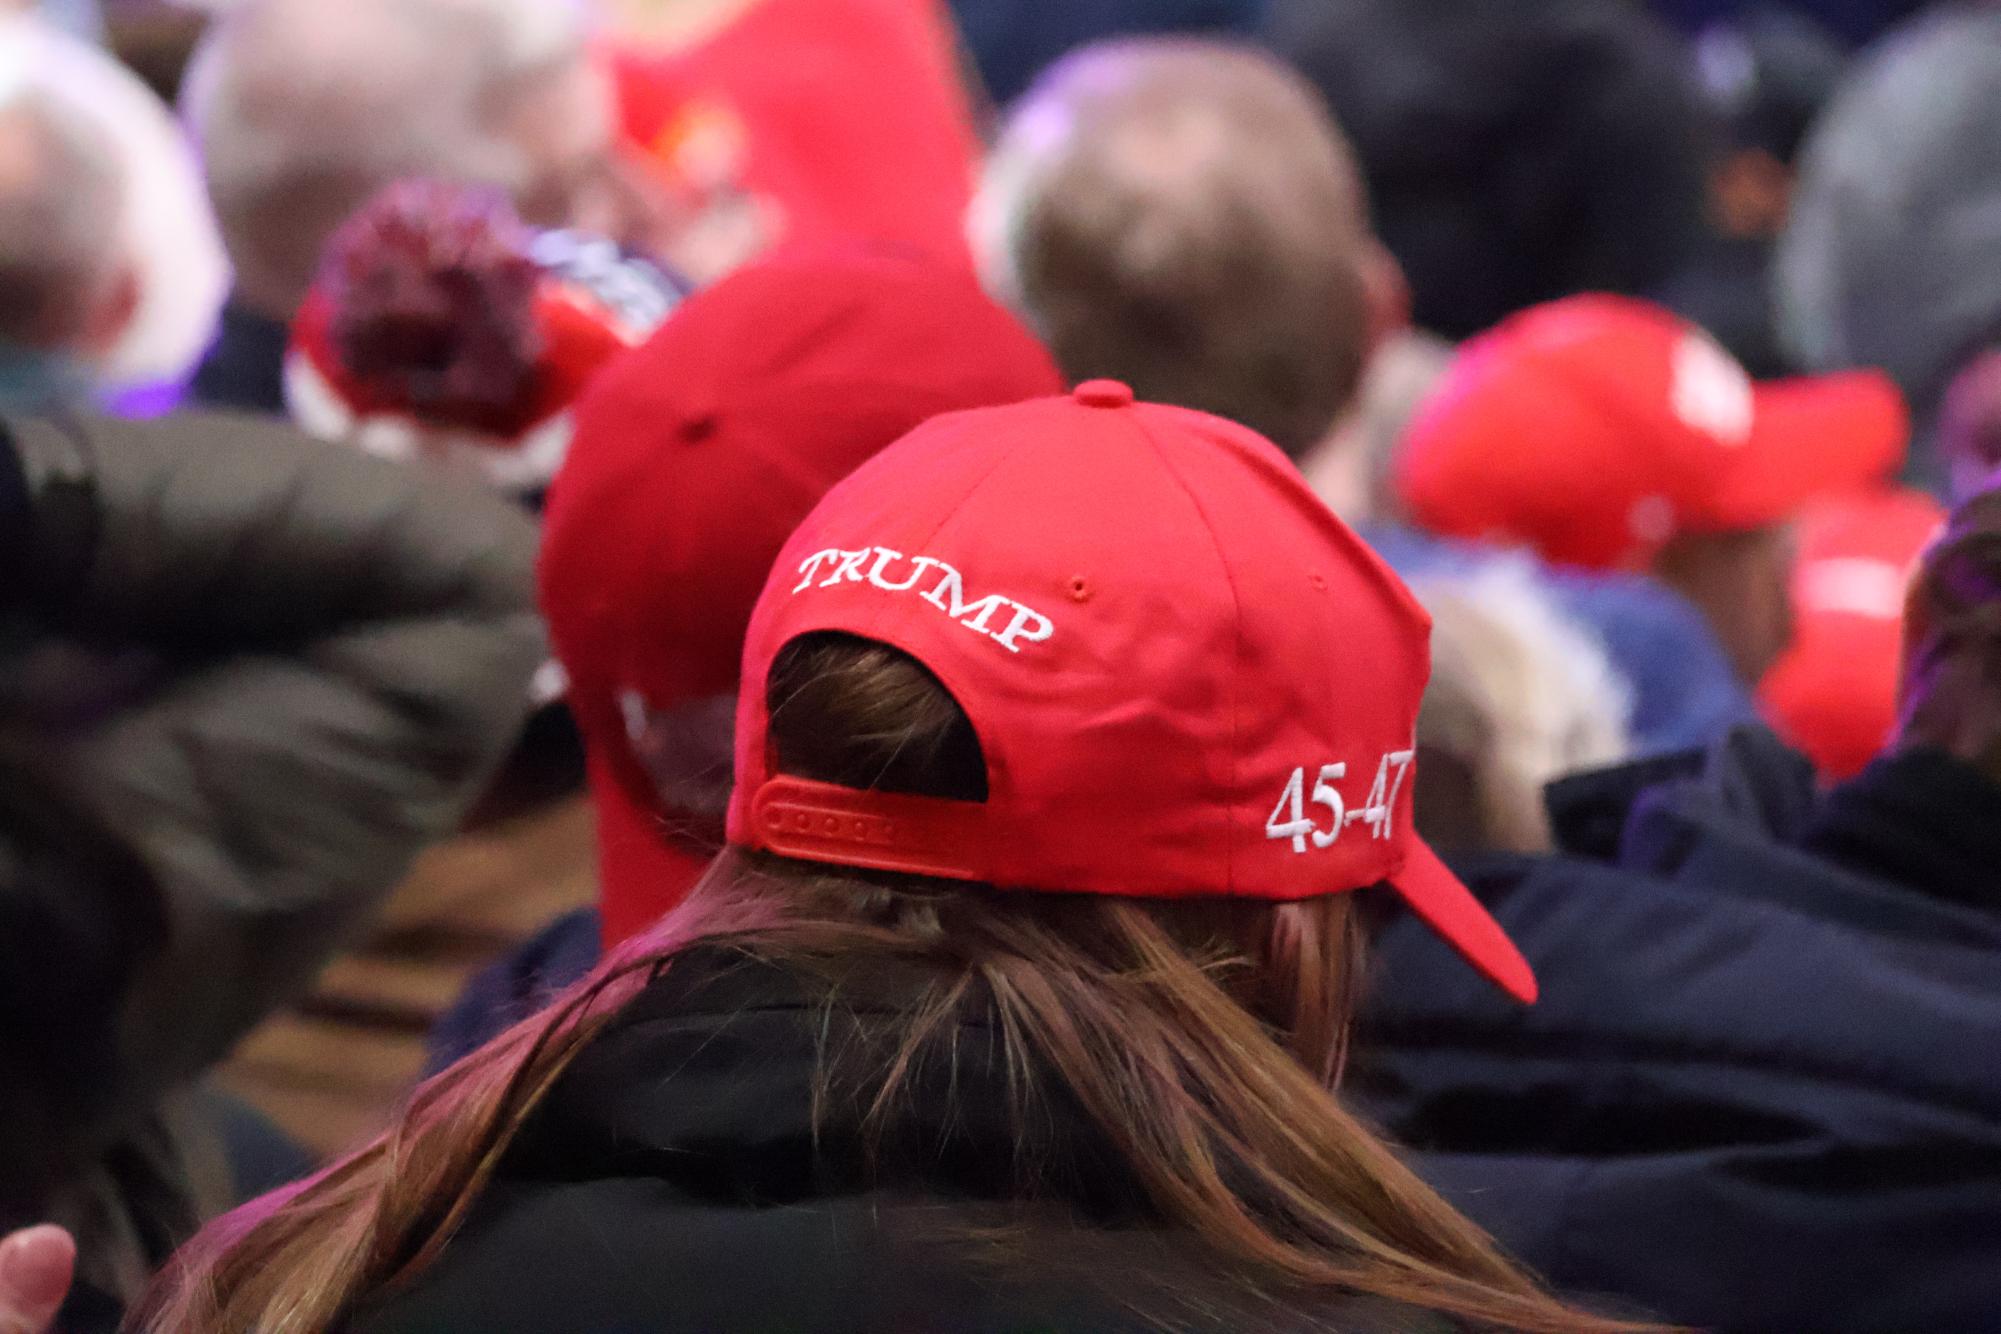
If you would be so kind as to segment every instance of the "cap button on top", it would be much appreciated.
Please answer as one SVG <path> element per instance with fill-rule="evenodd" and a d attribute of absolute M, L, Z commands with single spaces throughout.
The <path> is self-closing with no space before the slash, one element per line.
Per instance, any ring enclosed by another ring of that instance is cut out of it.
<path fill-rule="evenodd" d="M 1094 408 L 1121 408 L 1133 405 L 1135 396 L 1131 388 L 1122 382 L 1107 379 L 1085 381 L 1074 390 L 1073 399 L 1082 406 Z"/>

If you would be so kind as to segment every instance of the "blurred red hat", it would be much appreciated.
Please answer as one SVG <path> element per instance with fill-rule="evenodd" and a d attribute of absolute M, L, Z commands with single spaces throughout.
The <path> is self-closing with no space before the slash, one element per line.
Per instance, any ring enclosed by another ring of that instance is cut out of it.
<path fill-rule="evenodd" d="M 570 409 L 589 381 L 614 357 L 648 338 L 685 295 L 685 283 L 649 261 L 625 253 L 609 241 L 572 232 L 534 230 L 523 224 L 503 196 L 481 188 L 414 180 L 389 188 L 341 229 L 295 322 L 285 370 L 288 407 L 305 430 L 389 457 L 465 468 L 499 490 L 524 496 L 542 492 L 559 467 L 571 437 Z"/>
<path fill-rule="evenodd" d="M 674 851 L 665 818 L 676 804 L 641 755 L 642 748 L 692 744 L 679 719 L 728 716 L 717 698 L 734 695 L 749 617 L 777 551 L 827 490 L 875 453 L 933 415 L 1058 393 L 1062 378 L 1044 348 L 960 268 L 883 255 L 793 253 L 755 263 L 690 299 L 646 345 L 608 369 L 580 402 L 572 452 L 550 495 L 541 565 L 542 600 L 555 648 L 570 678 L 571 704 L 586 737 L 599 822 L 606 938 L 617 940 L 645 927 L 683 894 L 703 859 Z"/>
<path fill-rule="evenodd" d="M 1796 631 L 1792 646 L 1767 675 L 1760 688 L 1761 703 L 1778 731 L 1810 756 L 1823 772 L 1836 779 L 1852 777 L 1882 750 L 1896 723 L 1905 597 L 1920 558 L 1945 521 L 1946 512 L 1932 497 L 1905 489 L 1873 488 L 1818 503 L 1800 518 L 1800 550 L 1791 585 Z"/>
<path fill-rule="evenodd" d="M 1864 371 L 1757 384 L 1704 332 L 1652 303 L 1592 294 L 1533 307 L 1467 344 L 1404 438 L 1396 468 L 1396 486 L 1416 523 L 1445 535 L 1527 546 L 1553 562 L 1596 568 L 1646 569 L 1677 533 L 1751 530 L 1789 519 L 1813 499 L 1883 478 L 1901 463 L 1908 440 L 1908 418 L 1901 396 L 1885 375 Z"/>
<path fill-rule="evenodd" d="M 970 264 L 962 225 L 982 153 L 951 14 L 943 0 L 761 0 L 721 29 L 688 47 L 661 51 L 628 41 L 611 52 L 624 130 L 654 158 L 678 207 L 690 216 L 748 207 L 756 217 L 757 243 L 815 246 L 861 242 L 914 248 L 942 261 Z M 678 253 L 702 278 L 712 276 L 698 258 Z"/>

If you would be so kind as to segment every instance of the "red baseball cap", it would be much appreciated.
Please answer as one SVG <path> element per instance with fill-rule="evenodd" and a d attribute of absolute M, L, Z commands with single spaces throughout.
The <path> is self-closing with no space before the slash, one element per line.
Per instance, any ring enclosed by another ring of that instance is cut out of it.
<path fill-rule="evenodd" d="M 1908 489 L 1879 487 L 1820 502 L 1802 516 L 1791 592 L 1795 621 L 1794 641 L 1760 685 L 1761 702 L 1778 731 L 1808 754 L 1825 774 L 1836 779 L 1852 777 L 1882 750 L 1896 723 L 1906 595 L 1921 556 L 1945 524 L 1946 512 L 1932 497 Z"/>
<path fill-rule="evenodd" d="M 963 225 L 982 154 L 978 128 L 961 69 L 953 18 L 944 0 L 761 0 L 707 39 L 683 49 L 660 51 L 629 43 L 610 52 L 625 135 L 650 154 L 680 207 L 699 213 L 710 201 L 747 196 L 756 202 L 784 243 L 822 245 L 860 240 L 915 249 L 939 259 L 970 266 Z"/>
<path fill-rule="evenodd" d="M 649 342 L 607 368 L 577 406 L 575 438 L 547 505 L 540 568 L 542 606 L 588 750 L 600 828 L 601 890 L 608 939 L 641 931 L 683 895 L 706 858 L 678 848 L 661 818 L 667 807 L 637 748 L 649 716 L 676 713 L 734 692 L 750 612 L 781 544 L 828 488 L 880 449 L 935 414 L 1059 393 L 1063 380 L 1044 348 L 959 267 L 877 253 L 791 253 L 750 265 L 686 301 Z"/>
<path fill-rule="evenodd" d="M 1908 441 L 1909 417 L 1890 379 L 1871 370 L 1756 384 L 1710 336 L 1658 306 L 1628 298 L 1587 294 L 1531 308 L 1466 344 L 1435 394 L 1409 427 L 1396 461 L 1395 484 L 1414 521 L 1444 535 L 1528 546 L 1552 562 L 1595 568 L 1646 569 L 1676 533 L 1751 530 L 1788 519 L 1811 499 L 1883 478 L 1900 464 Z"/>
<path fill-rule="evenodd" d="M 561 463 L 573 432 L 570 410 L 590 380 L 614 358 L 647 339 L 682 299 L 688 288 L 678 277 L 606 240 L 571 231 L 538 231 L 523 224 L 504 197 L 483 189 L 420 180 L 393 185 L 341 228 L 293 324 L 284 370 L 288 409 L 305 430 L 392 458 L 461 468 L 502 492 L 530 498 L 545 489 Z"/>
<path fill-rule="evenodd" d="M 1250 431 L 1195 411 L 1136 403 L 1125 385 L 1094 380 L 1070 396 L 947 416 L 922 427 L 833 490 L 787 544 L 756 607 L 745 648 L 743 680 L 763 683 L 783 646 L 813 631 L 844 631 L 905 650 L 937 675 L 972 720 L 989 770 L 988 800 L 965 802 L 843 788 L 774 772 L 764 689 L 740 692 L 732 843 L 804 860 L 984 882 L 1004 889 L 1161 898 L 1226 896 L 1289 901 L 1387 883 L 1490 978 L 1524 1001 L 1537 993 L 1532 971 L 1498 925 L 1414 832 L 1411 815 L 1415 723 L 1429 672 L 1429 618 L 1387 567 L 1315 497 L 1280 451 Z"/>

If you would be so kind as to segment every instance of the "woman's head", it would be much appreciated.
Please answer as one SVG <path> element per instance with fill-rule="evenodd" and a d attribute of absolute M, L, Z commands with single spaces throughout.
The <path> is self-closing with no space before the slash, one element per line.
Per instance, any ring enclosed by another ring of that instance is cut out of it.
<path fill-rule="evenodd" d="M 1296 471 L 1264 440 L 1211 416 L 1134 402 L 1125 386 L 1097 381 L 1071 396 L 935 418 L 833 488 L 780 553 L 746 634 L 743 679 L 767 682 L 796 639 L 831 630 L 890 644 L 925 665 L 962 709 L 984 765 L 984 799 L 921 797 L 784 772 L 775 727 L 786 701 L 742 691 L 729 838 L 738 846 L 793 859 L 991 884 L 1009 893 L 1089 894 L 1131 900 L 1303 902 L 1385 883 L 1483 972 L 1521 1000 L 1534 998 L 1534 977 L 1511 942 L 1412 829 L 1411 773 L 1417 716 L 1429 670 L 1429 620 L 1397 578 L 1309 492 Z"/>

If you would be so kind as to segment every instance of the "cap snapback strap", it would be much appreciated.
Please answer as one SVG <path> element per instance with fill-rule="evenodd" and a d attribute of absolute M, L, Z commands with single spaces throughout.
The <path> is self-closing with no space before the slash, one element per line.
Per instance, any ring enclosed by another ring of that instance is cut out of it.
<path fill-rule="evenodd" d="M 981 803 L 867 791 L 780 775 L 760 786 L 751 805 L 749 840 L 754 848 L 796 859 L 893 872 L 972 881 L 992 881 L 987 807 Z"/>

